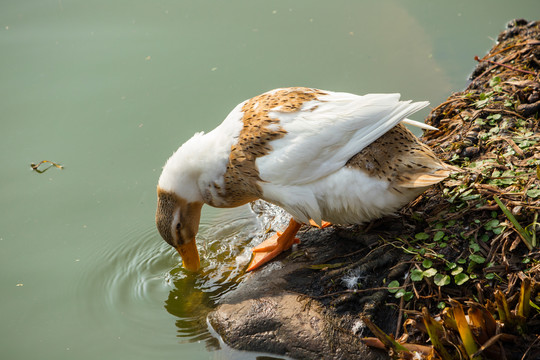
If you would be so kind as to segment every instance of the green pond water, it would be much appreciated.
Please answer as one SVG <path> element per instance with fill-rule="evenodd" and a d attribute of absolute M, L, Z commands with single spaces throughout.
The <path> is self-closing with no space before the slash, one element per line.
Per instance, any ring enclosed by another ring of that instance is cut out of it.
<path fill-rule="evenodd" d="M 206 315 L 223 295 L 244 278 L 243 268 L 249 259 L 247 250 L 261 226 L 248 207 L 226 210 L 204 209 L 198 241 L 204 269 L 198 276 L 184 273 L 177 253 L 162 241 L 154 227 L 155 185 L 167 157 L 196 131 L 213 129 L 238 102 L 273 88 L 298 85 L 353 93 L 400 92 L 405 99 L 429 100 L 434 106 L 464 87 L 474 64 L 473 55 L 484 55 L 509 19 L 539 17 L 540 2 L 496 0 L 472 1 L 285 1 L 1 0 L 0 5 L 0 355 L 2 359 L 269 359 L 268 355 L 235 351 L 222 344 L 206 323 Z M 64 165 L 63 171 L 53 167 L 41 174 L 31 170 L 30 164 L 49 159 Z M 420 120 L 430 111 L 426 109 L 415 117 Z"/>

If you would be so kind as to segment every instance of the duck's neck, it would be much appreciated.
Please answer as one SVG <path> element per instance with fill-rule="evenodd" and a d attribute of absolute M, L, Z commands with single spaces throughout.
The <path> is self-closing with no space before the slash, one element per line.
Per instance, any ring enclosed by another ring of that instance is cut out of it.
<path fill-rule="evenodd" d="M 170 158 L 167 162 L 159 181 L 159 186 L 167 190 L 171 190 L 186 197 L 189 196 L 192 201 L 202 201 L 206 199 L 208 188 L 223 185 L 223 176 L 226 170 L 231 148 L 237 138 L 240 131 L 238 124 L 224 121 L 221 125 L 207 134 L 201 133 L 196 134 L 179 148 Z"/>
<path fill-rule="evenodd" d="M 198 175 L 197 182 L 201 190 L 206 187 L 214 183 L 221 184 L 223 181 L 223 176 L 226 170 L 229 159 L 231 148 L 234 143 L 235 139 L 234 135 L 220 132 L 220 126 L 209 133 L 201 136 L 200 141 L 197 145 L 197 149 L 195 158 L 197 159 Z"/>

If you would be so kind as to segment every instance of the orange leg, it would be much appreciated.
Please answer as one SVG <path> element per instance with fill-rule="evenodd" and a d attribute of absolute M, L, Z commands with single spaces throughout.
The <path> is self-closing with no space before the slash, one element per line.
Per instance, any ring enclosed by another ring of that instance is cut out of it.
<path fill-rule="evenodd" d="M 316 222 L 311 219 L 310 220 L 309 222 L 311 226 L 317 227 L 322 229 L 332 225 L 331 223 L 323 220 L 321 221 L 321 225 L 319 226 Z"/>
<path fill-rule="evenodd" d="M 279 233 L 266 240 L 252 250 L 253 254 L 253 258 L 247 270 L 247 271 L 251 271 L 270 261 L 282 252 L 287 250 L 295 243 L 299 243 L 299 239 L 295 238 L 295 236 L 302 224 L 297 222 L 293 219 L 291 219 L 289 225 L 283 233 Z"/>

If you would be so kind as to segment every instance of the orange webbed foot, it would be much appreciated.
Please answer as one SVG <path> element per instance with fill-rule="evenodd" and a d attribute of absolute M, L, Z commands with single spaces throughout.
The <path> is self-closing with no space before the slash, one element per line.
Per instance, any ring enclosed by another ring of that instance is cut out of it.
<path fill-rule="evenodd" d="M 317 227 L 322 229 L 328 227 L 332 225 L 331 223 L 323 220 L 321 221 L 321 225 L 317 224 L 314 220 L 310 219 L 309 224 L 315 227 Z"/>
<path fill-rule="evenodd" d="M 279 245 L 278 241 L 279 237 L 281 237 L 283 233 L 279 232 L 278 232 L 272 236 L 264 241 L 260 244 L 253 248 L 252 251 L 253 253 L 264 252 L 270 252 L 276 249 Z M 298 238 L 294 237 L 293 242 L 291 245 L 300 243 L 300 240 Z"/>
<path fill-rule="evenodd" d="M 253 257 L 248 267 L 247 271 L 251 271 L 256 269 L 274 258 L 284 251 L 288 250 L 293 244 L 301 242 L 295 235 L 300 228 L 301 224 L 291 219 L 288 228 L 282 233 L 277 233 L 253 249 Z"/>

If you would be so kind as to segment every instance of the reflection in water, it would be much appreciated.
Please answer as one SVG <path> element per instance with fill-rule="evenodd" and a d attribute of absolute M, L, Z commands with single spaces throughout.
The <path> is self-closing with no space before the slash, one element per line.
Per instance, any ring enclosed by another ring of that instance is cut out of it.
<path fill-rule="evenodd" d="M 221 297 L 228 292 L 234 289 L 246 275 L 245 270 L 250 259 L 252 246 L 262 241 L 268 234 L 285 227 L 288 218 L 281 216 L 283 210 L 262 202 L 256 202 L 251 205 L 253 210 L 257 215 L 256 219 L 251 211 L 241 218 L 229 219 L 225 213 L 223 219 L 215 219 L 211 226 L 202 224 L 197 240 L 201 258 L 201 270 L 196 273 L 190 273 L 184 270 L 180 263 L 168 273 L 168 280 L 174 288 L 170 292 L 165 304 L 167 311 L 177 317 L 178 337 L 186 341 L 205 341 L 208 350 L 215 350 L 220 348 L 220 343 L 208 330 L 206 319 L 209 312 L 213 310 Z"/>
<path fill-rule="evenodd" d="M 168 298 L 165 302 L 165 307 L 169 313 L 178 318 L 175 323 L 178 329 L 177 337 L 185 341 L 189 341 L 193 342 L 204 341 L 208 350 L 216 350 L 220 348 L 218 339 L 211 336 L 206 327 L 206 315 L 214 308 L 215 304 L 211 296 L 200 289 L 197 285 L 198 282 L 197 275 L 187 275 L 174 281 L 174 288 L 169 294 Z"/>
<path fill-rule="evenodd" d="M 125 341 L 132 341 L 132 348 L 147 349 L 160 344 L 170 344 L 170 336 L 175 336 L 179 343 L 194 342 L 203 342 L 208 350 L 219 350 L 219 359 L 255 358 L 253 353 L 238 352 L 226 347 L 210 328 L 206 321 L 208 313 L 214 309 L 223 295 L 236 288 L 246 275 L 245 270 L 250 259 L 252 247 L 277 230 L 285 227 L 289 217 L 280 217 L 281 209 L 259 202 L 239 210 L 220 210 L 210 224 L 202 221 L 197 239 L 201 260 L 201 270 L 196 273 L 189 273 L 182 268 L 180 256 L 160 238 L 153 224 L 131 228 L 126 232 L 124 241 L 119 242 L 116 248 L 103 249 L 95 258 L 96 264 L 89 264 L 80 285 L 80 298 L 86 298 L 88 289 L 93 289 L 93 296 L 97 301 L 85 302 L 83 311 L 87 312 L 94 321 L 102 323 L 104 329 L 120 339 L 127 329 L 136 328 L 147 335 L 142 340 L 134 338 Z M 164 317 L 163 305 L 167 312 L 175 317 L 176 334 L 171 334 L 171 329 L 156 319 Z M 117 324 L 117 329 L 106 325 Z"/>
<path fill-rule="evenodd" d="M 177 337 L 184 341 L 205 341 L 208 350 L 215 350 L 220 348 L 219 341 L 210 334 L 207 328 L 206 319 L 208 313 L 213 310 L 222 295 L 235 288 L 243 276 L 249 257 L 245 255 L 248 250 L 246 248 L 253 237 L 250 233 L 255 228 L 253 218 L 236 219 L 232 221 L 223 222 L 219 221 L 210 226 L 202 224 L 197 241 L 201 258 L 201 270 L 196 273 L 187 272 L 182 268 L 180 259 L 178 256 L 178 264 L 166 274 L 167 280 L 173 288 L 165 302 L 165 307 L 168 312 L 177 317 L 176 324 L 178 331 Z"/>

